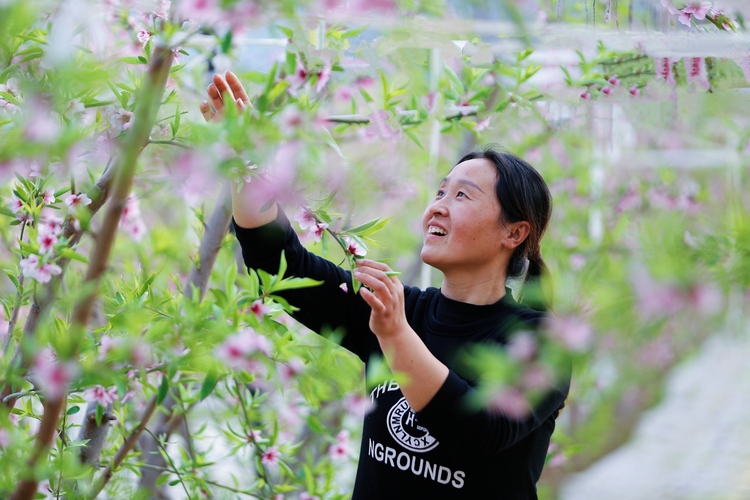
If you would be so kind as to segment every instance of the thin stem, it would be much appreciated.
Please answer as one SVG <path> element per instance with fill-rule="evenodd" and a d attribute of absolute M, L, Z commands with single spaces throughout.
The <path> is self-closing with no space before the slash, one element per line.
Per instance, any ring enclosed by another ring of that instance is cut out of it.
<path fill-rule="evenodd" d="M 151 435 L 161 450 L 166 460 L 168 461 L 172 468 L 172 472 L 176 474 L 185 492 L 188 499 L 192 498 L 183 480 L 181 475 L 177 469 L 174 463 L 165 448 L 155 435 L 149 430 L 145 429 L 146 432 Z"/>
<path fill-rule="evenodd" d="M 10 394 L 3 398 L 2 402 L 5 403 L 12 399 L 17 398 L 28 396 L 37 395 L 40 391 L 38 390 L 30 390 L 32 391 L 19 392 Z"/>
<path fill-rule="evenodd" d="M 207 479 L 201 478 L 200 481 L 204 482 L 210 485 L 214 486 L 236 493 L 242 494 L 256 498 L 264 498 L 249 491 L 235 488 Z M 154 470 L 162 472 L 177 473 L 176 471 L 167 467 L 162 467 L 156 466 L 149 464 L 142 464 L 138 466 L 142 468 Z"/>
<path fill-rule="evenodd" d="M 187 145 L 177 141 L 171 140 L 150 140 L 149 139 L 148 144 L 156 144 L 169 145 L 185 149 L 192 149 L 191 147 Z"/>
<path fill-rule="evenodd" d="M 242 410 L 243 415 L 248 426 L 249 432 L 252 432 L 252 423 L 249 417 L 242 393 L 243 388 L 245 388 L 245 385 L 241 383 L 235 377 L 235 384 L 237 388 L 238 399 Z M 263 479 L 265 489 L 266 486 L 270 491 L 268 492 L 273 496 L 273 489 L 267 477 L 266 471 L 261 462 L 259 464 L 259 470 L 256 471 L 261 479 Z M 254 443 L 254 449 L 256 454 L 262 459 L 260 449 L 258 443 Z"/>
<path fill-rule="evenodd" d="M 4 352 L 7 353 L 9 348 L 12 337 L 12 334 L 16 324 L 22 299 L 23 280 L 25 276 L 21 273 L 18 279 L 19 286 L 18 287 L 11 320 L 10 320 L 4 346 Z M 22 224 L 19 240 L 20 244 L 23 240 L 26 224 Z M 23 258 L 23 253 L 21 253 L 21 257 Z"/>

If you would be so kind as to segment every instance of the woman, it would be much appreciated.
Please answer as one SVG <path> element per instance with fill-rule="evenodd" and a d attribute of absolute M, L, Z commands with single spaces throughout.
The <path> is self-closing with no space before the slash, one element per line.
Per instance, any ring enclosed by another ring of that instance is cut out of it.
<path fill-rule="evenodd" d="M 473 390 L 474 381 L 462 379 L 454 370 L 456 353 L 466 344 L 482 342 L 506 343 L 512 329 L 537 327 L 545 314 L 516 302 L 505 284 L 507 278 L 521 276 L 529 260 L 527 279 L 538 280 L 545 268 L 538 246 L 551 214 L 551 196 L 541 176 L 530 165 L 508 154 L 489 151 L 466 155 L 444 179 L 422 217 L 424 244 L 421 255 L 424 262 L 442 271 L 445 277 L 440 289 L 403 286 L 385 264 L 361 258 L 352 275 L 367 287 L 353 294 L 350 273 L 304 250 L 284 213 L 276 206 L 263 212 L 262 182 L 245 183 L 240 191 L 232 189 L 234 225 L 247 267 L 277 272 L 281 250 L 285 251 L 289 275 L 310 277 L 324 282 L 318 287 L 286 292 L 284 298 L 300 309 L 293 317 L 317 333 L 327 327 L 345 331 L 341 344 L 367 363 L 373 355 L 384 355 L 392 371 L 403 373 L 408 381 L 400 385 L 393 380 L 379 385 L 370 394 L 374 408 L 366 417 L 353 499 L 475 498 L 536 499 L 536 483 L 541 473 L 557 413 L 562 407 L 568 388 L 554 389 L 521 421 L 492 411 L 470 411 L 463 401 Z M 241 84 L 231 72 L 224 77 L 216 75 L 200 111 L 210 121 L 224 110 L 223 95 L 242 108 L 250 102 Z M 348 283 L 348 291 L 342 291 L 341 283 Z"/>

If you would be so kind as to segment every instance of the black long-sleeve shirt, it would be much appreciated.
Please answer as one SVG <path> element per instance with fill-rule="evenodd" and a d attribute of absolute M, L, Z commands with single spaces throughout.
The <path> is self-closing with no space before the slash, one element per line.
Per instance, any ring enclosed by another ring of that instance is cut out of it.
<path fill-rule="evenodd" d="M 354 500 L 439 498 L 444 499 L 536 499 L 536 483 L 540 476 L 555 423 L 555 417 L 564 404 L 568 386 L 551 391 L 526 420 L 518 420 L 490 411 L 471 411 L 465 403 L 476 381 L 461 378 L 454 370 L 457 363 L 456 355 L 466 344 L 488 342 L 505 344 L 511 331 L 520 325 L 534 329 L 544 317 L 542 313 L 517 303 L 509 292 L 495 304 L 481 306 L 458 302 L 444 297 L 436 287 L 423 290 L 405 285 L 405 311 L 408 322 L 432 353 L 450 369 L 447 379 L 426 407 L 415 413 L 409 406 L 396 381 L 388 381 L 375 387 L 370 394 L 374 408 L 365 416 L 359 462 L 353 496 Z M 247 229 L 234 225 L 246 266 L 272 273 L 278 272 L 281 250 L 285 252 L 288 267 L 287 276 L 307 277 L 322 281 L 321 286 L 285 291 L 281 295 L 299 310 L 293 316 L 313 331 L 319 332 L 325 327 L 343 330 L 341 345 L 356 354 L 367 364 L 373 356 L 383 356 L 377 338 L 369 329 L 370 308 L 359 295 L 353 293 L 350 273 L 308 251 L 301 245 L 286 216 L 280 209 L 276 221 L 255 229 Z M 339 286 L 347 282 L 348 293 Z"/>

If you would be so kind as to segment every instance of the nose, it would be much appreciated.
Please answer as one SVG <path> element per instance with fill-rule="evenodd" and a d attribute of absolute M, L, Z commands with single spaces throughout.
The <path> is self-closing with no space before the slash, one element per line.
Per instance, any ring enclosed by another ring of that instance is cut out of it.
<path fill-rule="evenodd" d="M 428 207 L 428 212 L 432 215 L 436 215 L 447 216 L 448 210 L 445 202 L 445 198 L 440 198 L 431 203 Z"/>

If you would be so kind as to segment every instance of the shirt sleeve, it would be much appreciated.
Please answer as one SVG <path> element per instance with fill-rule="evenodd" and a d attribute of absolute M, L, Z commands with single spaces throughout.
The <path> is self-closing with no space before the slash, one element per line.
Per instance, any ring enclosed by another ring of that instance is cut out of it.
<path fill-rule="evenodd" d="M 351 273 L 312 253 L 303 247 L 284 212 L 279 208 L 277 219 L 266 225 L 251 229 L 239 227 L 232 219 L 235 234 L 241 246 L 244 263 L 248 268 L 261 269 L 271 274 L 278 274 L 281 254 L 283 250 L 287 263 L 286 277 L 306 277 L 323 282 L 319 285 L 301 289 L 282 291 L 277 294 L 299 310 L 292 314 L 295 319 L 319 334 L 327 329 L 340 331 L 343 335 L 341 345 L 356 354 L 364 361 L 377 346 L 377 339 L 369 330 L 370 308 L 359 295 L 353 293 Z M 342 289 L 342 283 L 346 284 L 347 292 Z"/>
<path fill-rule="evenodd" d="M 480 460 L 509 448 L 525 438 L 550 418 L 554 419 L 563 406 L 568 390 L 568 383 L 551 391 L 536 406 L 528 417 L 522 420 L 511 418 L 490 410 L 471 411 L 465 403 L 470 394 L 474 389 L 451 369 L 448 377 L 431 401 L 417 415 L 418 420 L 455 456 L 464 460 Z M 475 443 L 471 448 L 467 448 L 466 443 Z"/>

